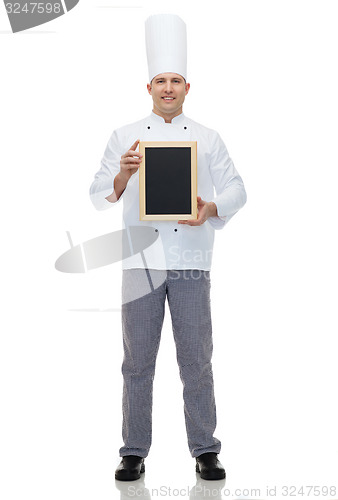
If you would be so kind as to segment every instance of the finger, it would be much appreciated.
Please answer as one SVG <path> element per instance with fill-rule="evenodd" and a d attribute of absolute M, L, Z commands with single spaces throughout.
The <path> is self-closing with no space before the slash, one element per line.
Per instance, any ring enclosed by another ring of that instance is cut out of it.
<path fill-rule="evenodd" d="M 139 168 L 139 166 L 129 165 L 131 166 L 127 166 L 123 168 L 122 172 L 127 172 L 132 173 L 136 172 Z"/>
<path fill-rule="evenodd" d="M 132 151 L 133 150 L 131 150 L 127 152 L 126 155 L 127 158 L 137 158 L 135 157 L 142 159 L 143 157 L 143 155 L 141 153 Z"/>
<path fill-rule="evenodd" d="M 205 221 L 204 220 L 196 219 L 194 220 L 192 220 L 188 222 L 189 225 L 194 226 L 198 226 L 202 225 Z"/>
<path fill-rule="evenodd" d="M 138 162 L 121 161 L 120 164 L 120 169 L 136 168 L 139 168 L 141 164 Z"/>
<path fill-rule="evenodd" d="M 143 156 L 140 153 L 135 151 L 140 141 L 141 140 L 137 140 L 125 154 L 120 157 L 123 158 L 127 156 L 132 156 L 136 155 L 139 156 Z"/>
<path fill-rule="evenodd" d="M 131 146 L 130 150 L 135 151 L 140 141 L 139 139 L 137 140 L 136 140 L 134 144 Z"/>
<path fill-rule="evenodd" d="M 199 225 L 199 222 L 197 225 L 196 222 L 198 220 L 191 220 L 187 221 L 184 221 L 180 222 L 179 220 L 179 223 L 184 224 L 191 226 Z"/>
<path fill-rule="evenodd" d="M 177 222 L 180 224 L 188 224 L 186 225 L 190 224 L 191 220 L 178 220 Z"/>
<path fill-rule="evenodd" d="M 181 224 L 186 224 L 192 226 L 198 226 L 203 224 L 204 222 L 204 220 L 200 219 L 191 219 L 189 220 L 179 220 L 178 223 Z"/>
<path fill-rule="evenodd" d="M 134 150 L 130 150 L 121 156 L 121 160 L 125 159 L 126 158 L 138 158 L 142 159 L 143 157 L 143 155 L 141 153 L 133 151 Z"/>
<path fill-rule="evenodd" d="M 142 160 L 141 158 L 127 157 L 123 158 L 121 158 L 121 163 L 123 164 L 127 164 L 132 163 L 139 164 Z"/>

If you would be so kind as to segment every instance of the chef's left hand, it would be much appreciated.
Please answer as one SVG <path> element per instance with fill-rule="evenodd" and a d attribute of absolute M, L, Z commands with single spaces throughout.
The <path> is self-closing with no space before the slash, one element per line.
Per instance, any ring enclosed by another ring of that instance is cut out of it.
<path fill-rule="evenodd" d="M 203 200 L 198 195 L 197 199 L 197 203 L 198 215 L 197 219 L 185 220 L 179 220 L 178 223 L 181 224 L 185 224 L 193 226 L 198 226 L 203 224 L 208 218 L 213 216 L 217 216 L 217 208 L 215 202 L 207 202 Z"/>

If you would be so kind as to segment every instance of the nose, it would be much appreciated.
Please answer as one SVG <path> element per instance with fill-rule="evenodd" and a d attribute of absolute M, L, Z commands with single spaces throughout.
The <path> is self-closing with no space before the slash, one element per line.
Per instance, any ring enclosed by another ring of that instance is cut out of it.
<path fill-rule="evenodd" d="M 172 86 L 170 81 L 168 81 L 167 83 L 166 81 L 165 92 L 168 93 L 172 93 Z"/>

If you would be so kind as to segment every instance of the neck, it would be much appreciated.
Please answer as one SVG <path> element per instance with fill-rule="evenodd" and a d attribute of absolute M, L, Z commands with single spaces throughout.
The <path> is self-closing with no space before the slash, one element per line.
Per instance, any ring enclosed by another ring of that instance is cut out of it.
<path fill-rule="evenodd" d="M 154 106 L 153 111 L 156 115 L 160 116 L 164 119 L 166 123 L 171 123 L 172 119 L 181 114 L 182 114 L 182 106 L 180 109 L 173 113 L 169 114 L 163 113 L 156 108 Z"/>

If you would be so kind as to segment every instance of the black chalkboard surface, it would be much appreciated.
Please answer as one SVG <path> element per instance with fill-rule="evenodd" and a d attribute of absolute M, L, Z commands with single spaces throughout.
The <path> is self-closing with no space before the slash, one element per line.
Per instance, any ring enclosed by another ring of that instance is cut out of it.
<path fill-rule="evenodd" d="M 197 218 L 197 159 L 196 155 L 197 145 L 196 141 L 169 142 L 140 142 L 140 151 L 144 157 L 139 169 L 140 189 L 140 220 L 182 220 Z"/>

